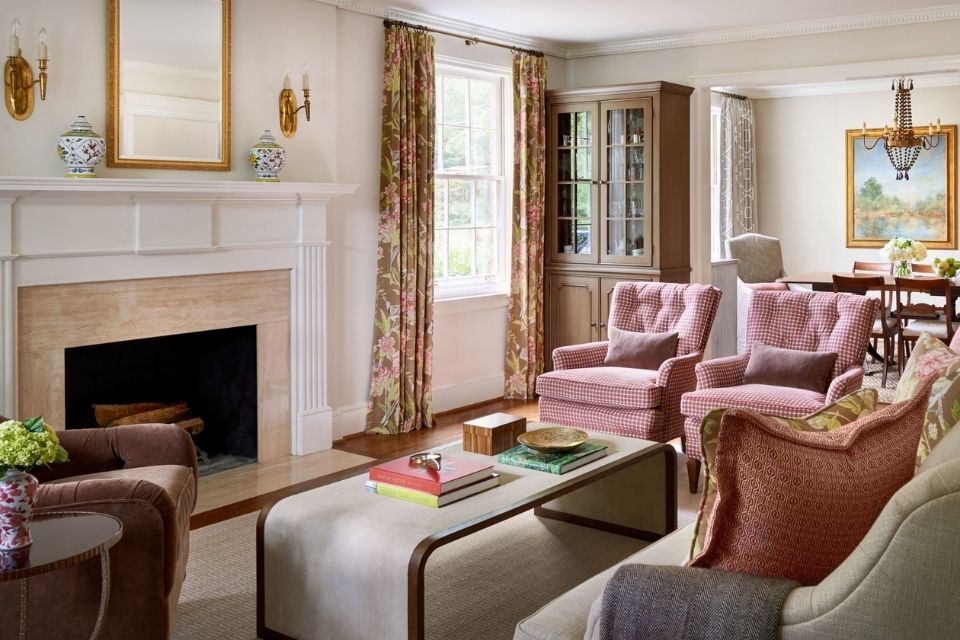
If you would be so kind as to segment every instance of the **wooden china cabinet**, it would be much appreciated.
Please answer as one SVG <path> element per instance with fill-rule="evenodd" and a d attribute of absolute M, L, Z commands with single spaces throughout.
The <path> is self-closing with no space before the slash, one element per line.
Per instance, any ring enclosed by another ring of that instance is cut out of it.
<path fill-rule="evenodd" d="M 545 250 L 546 353 L 550 354 L 555 347 L 607 339 L 606 329 L 612 291 L 618 281 L 653 281 L 690 282 L 689 234 L 689 105 L 690 87 L 664 82 L 650 82 L 639 84 L 547 91 L 547 234 Z"/>

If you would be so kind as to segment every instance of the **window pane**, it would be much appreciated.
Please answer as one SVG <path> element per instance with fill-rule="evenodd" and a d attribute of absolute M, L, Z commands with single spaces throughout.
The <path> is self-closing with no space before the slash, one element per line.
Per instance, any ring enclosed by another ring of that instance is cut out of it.
<path fill-rule="evenodd" d="M 449 231 L 448 266 L 448 277 L 473 275 L 474 247 L 474 229 L 462 229 Z"/>
<path fill-rule="evenodd" d="M 436 228 L 444 228 L 448 226 L 447 217 L 447 179 L 435 179 L 434 209 L 435 225 Z"/>
<path fill-rule="evenodd" d="M 495 204 L 496 185 L 492 181 L 478 180 L 476 183 L 476 227 L 492 226 L 496 223 Z"/>
<path fill-rule="evenodd" d="M 496 249 L 494 229 L 478 229 L 476 232 L 476 253 L 477 275 L 490 275 L 496 273 L 495 263 Z"/>
<path fill-rule="evenodd" d="M 442 154 L 443 158 L 442 167 L 444 171 L 456 173 L 463 173 L 466 168 L 467 161 L 466 156 L 466 129 L 454 127 L 443 127 L 442 136 Z"/>
<path fill-rule="evenodd" d="M 467 91 L 468 81 L 464 78 L 460 78 L 448 76 L 443 76 L 443 124 L 454 125 L 468 125 L 468 100 Z"/>
<path fill-rule="evenodd" d="M 449 180 L 449 186 L 448 225 L 451 227 L 473 226 L 473 207 L 471 195 L 473 184 L 471 181 L 463 180 Z"/>
<path fill-rule="evenodd" d="M 447 245 L 447 230 L 435 230 L 434 247 L 434 275 L 435 279 L 441 279 L 446 277 Z"/>
<path fill-rule="evenodd" d="M 491 147 L 492 137 L 490 131 L 473 129 L 471 132 L 471 173 L 478 174 L 492 174 L 492 169 L 491 163 L 492 151 Z"/>
<path fill-rule="evenodd" d="M 470 88 L 471 126 L 478 127 L 493 128 L 494 124 L 493 99 L 494 97 L 494 86 L 492 82 L 479 80 L 470 80 Z"/>

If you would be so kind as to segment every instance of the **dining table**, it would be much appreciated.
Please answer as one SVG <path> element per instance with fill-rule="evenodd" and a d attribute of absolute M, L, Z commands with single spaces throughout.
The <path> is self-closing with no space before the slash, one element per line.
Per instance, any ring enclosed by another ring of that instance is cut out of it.
<path fill-rule="evenodd" d="M 796 285 L 808 285 L 815 291 L 833 291 L 833 276 L 837 275 L 849 277 L 873 277 L 880 276 L 884 278 L 883 292 L 891 292 L 895 290 L 895 276 L 891 274 L 878 273 L 822 271 L 814 271 L 778 278 L 777 282 Z M 954 302 L 960 300 L 960 284 L 952 280 L 951 287 Z M 875 361 L 882 361 L 882 357 L 870 343 L 868 343 L 868 352 Z M 913 274 L 913 279 L 921 279 L 928 278 L 932 280 L 939 280 L 940 278 L 932 274 Z M 943 295 L 943 288 L 930 290 L 929 295 Z"/>
<path fill-rule="evenodd" d="M 776 281 L 787 284 L 808 285 L 815 291 L 833 291 L 833 276 L 837 275 L 849 277 L 871 277 L 882 276 L 884 280 L 884 291 L 895 291 L 895 278 L 892 274 L 874 273 L 861 273 L 829 271 L 814 271 L 780 278 Z M 921 279 L 926 278 L 940 280 L 937 276 L 930 274 L 913 274 L 913 279 Z M 955 282 L 951 285 L 955 301 L 960 295 L 960 285 Z M 931 295 L 942 294 L 942 290 L 933 291 Z"/>

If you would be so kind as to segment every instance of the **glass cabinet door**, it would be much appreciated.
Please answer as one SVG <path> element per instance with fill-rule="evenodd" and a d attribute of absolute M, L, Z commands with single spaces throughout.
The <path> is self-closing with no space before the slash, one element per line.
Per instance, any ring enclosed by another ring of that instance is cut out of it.
<path fill-rule="evenodd" d="M 595 102 L 586 104 L 558 105 L 550 109 L 554 125 L 552 139 L 548 143 L 548 148 L 553 155 L 552 171 L 553 179 L 548 183 L 553 185 L 554 192 L 548 194 L 548 199 L 551 223 L 551 261 L 596 262 L 597 247 L 596 238 L 596 189 L 599 164 L 594 147 L 598 110 Z"/>
<path fill-rule="evenodd" d="M 601 103 L 602 133 L 599 151 L 601 157 L 600 230 L 601 262 L 652 265 L 651 210 L 652 190 L 650 150 L 653 142 L 650 138 L 651 126 L 652 99 L 644 98 L 635 100 Z"/>

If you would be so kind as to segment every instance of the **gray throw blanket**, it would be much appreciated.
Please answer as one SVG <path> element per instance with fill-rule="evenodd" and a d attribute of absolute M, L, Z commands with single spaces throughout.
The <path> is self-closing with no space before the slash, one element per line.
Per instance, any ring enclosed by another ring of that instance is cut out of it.
<path fill-rule="evenodd" d="M 632 564 L 622 566 L 606 585 L 596 630 L 599 640 L 714 640 L 725 639 L 750 640 L 775 640 L 782 605 L 788 593 L 798 585 L 791 581 L 710 569 Z"/>

